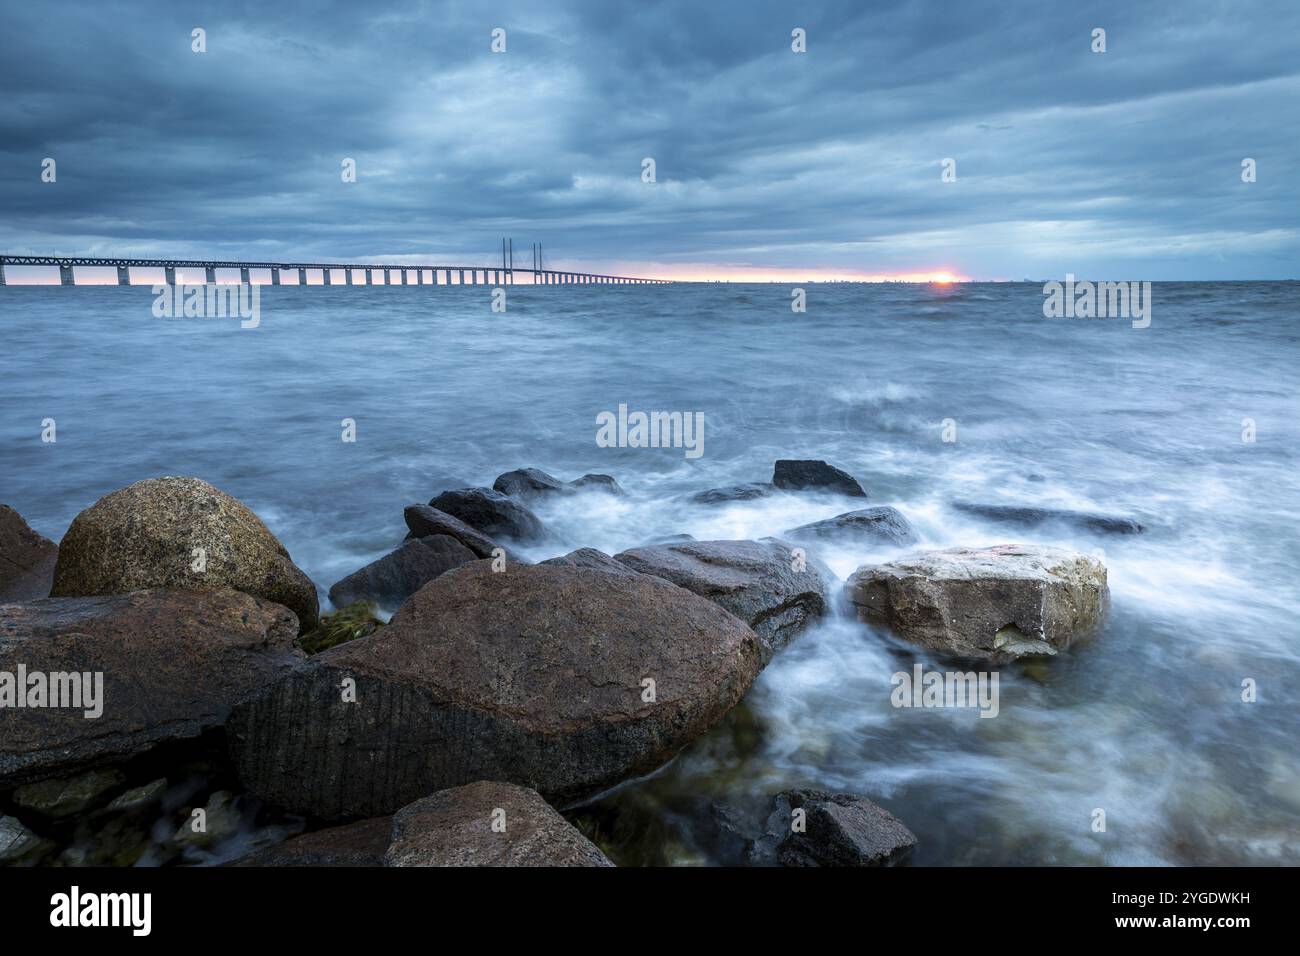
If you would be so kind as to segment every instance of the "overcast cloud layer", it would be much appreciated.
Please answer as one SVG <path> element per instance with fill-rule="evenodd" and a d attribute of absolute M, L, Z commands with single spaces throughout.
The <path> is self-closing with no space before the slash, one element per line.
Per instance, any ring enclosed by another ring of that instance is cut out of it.
<path fill-rule="evenodd" d="M 595 271 L 732 276 L 789 269 L 813 274 L 874 275 L 948 270 L 969 277 L 1290 278 L 1299 276 L 1300 6 L 1295 0 L 1249 3 L 760 3 L 754 2 L 546 3 L 21 3 L 5 0 L 0 47 L 0 252 L 297 260 L 492 263 L 506 234 L 527 264 L 529 242 L 543 241 L 551 265 L 581 264 Z M 44 157 L 57 159 L 57 184 L 39 180 Z M 207 30 L 207 53 L 190 52 L 193 28 Z M 807 30 L 807 54 L 790 51 L 794 27 Z M 1106 28 L 1107 53 L 1089 50 L 1094 27 Z M 658 183 L 642 183 L 642 158 L 655 158 Z M 507 30 L 507 52 L 490 52 L 494 27 Z M 358 182 L 340 181 L 344 157 L 356 159 Z M 1258 182 L 1242 183 L 1241 161 L 1257 161 Z M 945 157 L 956 159 L 957 181 L 940 182 Z"/>

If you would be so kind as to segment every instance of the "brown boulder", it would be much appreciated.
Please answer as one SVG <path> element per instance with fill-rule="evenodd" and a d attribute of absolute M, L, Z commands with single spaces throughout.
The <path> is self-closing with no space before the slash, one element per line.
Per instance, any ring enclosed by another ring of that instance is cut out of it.
<path fill-rule="evenodd" d="M 15 510 L 6 505 L 0 505 L 0 604 L 40 599 L 49 596 L 59 547 L 33 530 Z"/>

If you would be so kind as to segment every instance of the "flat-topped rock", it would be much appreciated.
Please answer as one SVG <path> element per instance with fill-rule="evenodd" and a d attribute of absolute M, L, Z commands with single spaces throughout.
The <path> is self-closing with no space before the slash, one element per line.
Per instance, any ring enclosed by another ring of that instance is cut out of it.
<path fill-rule="evenodd" d="M 57 545 L 33 530 L 15 510 L 6 505 L 0 505 L 0 604 L 49 597 L 58 553 Z"/>
<path fill-rule="evenodd" d="M 514 566 L 500 574 L 482 560 L 443 574 L 414 594 L 379 632 L 326 651 L 237 707 L 226 729 L 232 754 L 244 785 L 272 804 L 328 820 L 383 815 L 434 791 L 484 779 L 505 780 L 534 788 L 561 806 L 657 768 L 715 723 L 743 696 L 762 666 L 762 643 L 748 626 L 712 603 L 655 577 L 553 565 Z"/>
<path fill-rule="evenodd" d="M 1105 565 L 1091 557 L 1069 550 L 1039 546 L 1001 545 L 983 549 L 962 548 L 914 553 L 884 564 L 864 566 L 849 577 L 844 591 L 862 621 L 887 628 L 902 637 L 930 649 L 953 656 L 998 659 L 1053 655 L 1096 628 L 1104 617 L 1109 597 Z"/>
<path fill-rule="evenodd" d="M 57 598 L 0 606 L 0 673 L 90 675 L 92 697 L 95 673 L 102 674 L 101 713 L 91 718 L 83 687 L 83 707 L 0 708 L 0 789 L 125 760 L 166 741 L 195 737 L 210 728 L 221 726 L 237 700 L 289 671 L 304 658 L 295 645 L 297 619 L 286 607 L 229 589 L 213 591 L 146 590 L 120 595 L 78 598 Z"/>
<path fill-rule="evenodd" d="M 779 865 L 789 867 L 861 867 L 893 865 L 903 859 L 917 843 L 915 835 L 900 821 L 886 810 L 864 797 L 852 794 L 833 794 L 811 789 L 795 789 L 778 794 L 774 801 L 775 807 L 769 819 L 767 838 L 751 847 L 750 855 L 753 862 L 771 862 L 765 858 L 770 851 Z M 796 830 L 793 825 L 796 811 L 802 811 L 802 829 Z"/>
<path fill-rule="evenodd" d="M 733 485 L 710 489 L 696 494 L 691 497 L 692 502 L 703 504 L 717 504 L 756 499 L 768 496 L 774 493 L 776 489 L 772 483 L 759 483 L 755 482 Z"/>
<path fill-rule="evenodd" d="M 392 837 L 392 816 L 383 816 L 303 834 L 236 860 L 229 865 L 240 867 L 382 867 Z"/>
<path fill-rule="evenodd" d="M 875 544 L 909 545 L 915 543 L 916 535 L 906 518 L 894 507 L 879 506 L 854 511 L 794 528 L 783 533 L 782 537 L 798 541 L 822 541 L 831 540 Z"/>
<path fill-rule="evenodd" d="M 481 781 L 435 793 L 403 808 L 393 816 L 392 841 L 384 858 L 387 866 L 465 867 L 470 866 L 549 867 L 611 867 L 608 858 L 532 789 L 508 783 Z"/>
<path fill-rule="evenodd" d="M 197 477 L 163 477 L 140 481 L 105 496 L 76 516 L 60 544 L 51 596 L 64 597 L 121 594 L 147 588 L 206 590 L 228 587 L 286 606 L 297 615 L 300 630 L 307 631 L 316 624 L 319 609 L 315 584 L 292 562 L 286 549 L 253 512 L 237 500 Z"/>
<path fill-rule="evenodd" d="M 660 577 L 710 600 L 747 622 L 764 641 L 766 658 L 786 645 L 792 638 L 827 611 L 833 574 L 817 558 L 798 552 L 788 544 L 774 540 L 740 541 L 690 541 L 634 548 L 614 556 L 616 560 L 640 573 Z"/>
<path fill-rule="evenodd" d="M 496 541 L 452 515 L 427 505 L 408 505 L 404 510 L 404 519 L 410 532 L 409 538 L 418 538 L 434 535 L 444 535 L 452 538 L 469 549 L 479 559 L 491 558 L 497 548 L 508 551 Z"/>
<path fill-rule="evenodd" d="M 774 466 L 773 485 L 777 488 L 787 490 L 819 490 L 837 493 L 852 497 L 866 497 L 866 492 L 852 475 L 821 460 L 777 460 Z"/>
<path fill-rule="evenodd" d="M 597 549 L 589 548 L 581 548 L 564 555 L 538 562 L 543 565 L 552 565 L 571 566 L 604 571 L 617 574 L 633 574 L 637 573 L 611 556 Z"/>
<path fill-rule="evenodd" d="M 1056 524 L 1083 529 L 1097 533 L 1135 534 L 1145 531 L 1143 524 L 1130 517 L 1035 506 L 1015 506 L 987 504 L 963 501 L 953 501 L 952 508 L 997 522 L 1032 527 L 1047 524 Z"/>

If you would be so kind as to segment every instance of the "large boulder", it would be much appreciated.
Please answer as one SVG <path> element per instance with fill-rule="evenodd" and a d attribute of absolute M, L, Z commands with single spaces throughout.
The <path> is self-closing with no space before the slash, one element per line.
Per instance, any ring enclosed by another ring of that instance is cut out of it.
<path fill-rule="evenodd" d="M 836 540 L 874 544 L 906 545 L 915 543 L 916 536 L 907 519 L 893 507 L 880 506 L 853 511 L 791 529 L 783 533 L 782 537 L 800 541 L 813 541 Z"/>
<path fill-rule="evenodd" d="M 983 504 L 956 500 L 952 505 L 954 509 L 985 518 L 992 521 L 1030 527 L 1048 524 L 1057 524 L 1099 533 L 1136 534 L 1145 531 L 1143 524 L 1130 517 L 1043 507 Z"/>
<path fill-rule="evenodd" d="M 911 554 L 888 563 L 862 567 L 847 579 L 846 594 L 862 621 L 888 628 L 904 638 L 938 652 L 955 656 L 1001 660 L 1054 654 L 1098 626 L 1108 606 L 1107 570 L 1099 560 L 1069 550 L 1039 546 L 1001 545 L 983 549 L 960 548 Z"/>
<path fill-rule="evenodd" d="M 383 815 L 434 791 L 484 779 L 504 780 L 532 787 L 561 806 L 658 767 L 715 723 L 741 698 L 761 668 L 761 642 L 744 623 L 707 601 L 654 577 L 550 565 L 514 566 L 501 574 L 481 560 L 444 574 L 414 594 L 379 632 L 324 652 L 236 708 L 226 729 L 233 756 L 244 784 L 270 803 L 328 820 Z"/>
<path fill-rule="evenodd" d="M 778 794 L 774 801 L 775 807 L 769 819 L 767 836 L 750 847 L 750 862 L 763 863 L 774 862 L 785 867 L 858 867 L 892 865 L 906 856 L 917 843 L 915 835 L 896 817 L 866 798 L 851 794 L 832 794 L 812 789 L 795 789 Z M 795 827 L 796 818 L 802 825 Z"/>
<path fill-rule="evenodd" d="M 508 866 L 513 867 L 613 867 L 604 854 L 532 789 L 508 783 L 481 781 L 440 791 L 404 807 L 393 816 L 392 841 L 384 859 L 387 866 L 454 867 Z"/>
<path fill-rule="evenodd" d="M 659 577 L 711 600 L 748 623 L 764 642 L 765 659 L 786 645 L 793 637 L 826 612 L 830 601 L 830 585 L 835 576 L 817 558 L 798 552 L 788 544 L 774 540 L 691 541 L 634 548 L 616 555 L 614 559 L 641 573 Z"/>
<path fill-rule="evenodd" d="M 121 594 L 145 588 L 165 588 L 189 590 L 231 588 L 283 605 L 297 614 L 300 631 L 314 627 L 319 611 L 316 586 L 291 560 L 288 552 L 256 515 L 240 502 L 197 477 L 163 477 L 140 481 L 106 495 L 74 519 L 60 545 L 51 596 L 64 597 Z M 200 572 L 193 569 L 200 560 L 205 567 Z"/>
<path fill-rule="evenodd" d="M 852 475 L 821 460 L 777 460 L 774 466 L 773 486 L 786 490 L 824 490 L 852 497 L 866 497 L 865 491 Z"/>
<path fill-rule="evenodd" d="M 194 737 L 224 722 L 233 704 L 245 694 L 278 678 L 303 659 L 294 644 L 298 624 L 292 612 L 280 605 L 232 590 L 205 591 L 145 590 L 122 595 L 75 598 L 57 598 L 0 606 L 0 700 L 25 689 L 29 703 L 35 674 L 68 687 L 84 684 L 81 707 L 18 708 L 10 701 L 0 709 L 0 789 L 124 760 L 165 741 Z M 96 675 L 102 675 L 102 693 L 95 694 Z M 98 699 L 90 705 L 85 690 Z M 50 677 L 77 674 L 79 679 Z M 99 716 L 85 715 L 101 707 Z"/>
<path fill-rule="evenodd" d="M 759 483 L 755 482 L 721 487 L 707 490 L 694 495 L 689 499 L 696 503 L 705 504 L 718 504 L 757 499 L 771 495 L 775 490 L 775 486 L 770 483 Z"/>
<path fill-rule="evenodd" d="M 610 494 L 621 496 L 625 493 L 614 477 L 606 474 L 594 473 L 587 473 L 569 483 L 570 487 L 577 490 L 600 491 Z"/>
<path fill-rule="evenodd" d="M 336 582 L 329 590 L 329 597 L 336 607 L 342 607 L 359 600 L 370 600 L 385 608 L 394 609 L 426 583 L 445 572 L 477 559 L 473 552 L 454 538 L 444 535 L 430 535 L 408 540 L 394 551 Z"/>
<path fill-rule="evenodd" d="M 530 510 L 509 496 L 489 488 L 466 488 L 446 491 L 430 501 L 429 506 L 451 515 L 492 538 L 504 537 L 523 542 L 539 541 L 545 537 L 545 530 L 539 518 Z"/>
<path fill-rule="evenodd" d="M 33 600 L 49 596 L 59 548 L 53 542 L 34 531 L 15 510 L 6 505 L 0 505 L 0 603 Z"/>

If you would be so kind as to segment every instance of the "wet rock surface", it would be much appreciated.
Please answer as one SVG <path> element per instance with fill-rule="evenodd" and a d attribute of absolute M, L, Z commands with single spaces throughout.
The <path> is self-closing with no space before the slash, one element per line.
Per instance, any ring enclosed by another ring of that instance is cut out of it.
<path fill-rule="evenodd" d="M 1029 527 L 1054 524 L 1107 534 L 1141 534 L 1145 529 L 1141 523 L 1130 517 L 1043 507 L 999 505 L 962 501 L 954 501 L 951 506 L 957 510 L 982 517 L 992 521 Z"/>
<path fill-rule="evenodd" d="M 491 538 L 506 538 L 521 542 L 536 542 L 545 538 L 544 525 L 533 512 L 510 496 L 490 488 L 465 488 L 445 491 L 430 501 L 428 506 L 451 515 Z"/>
<path fill-rule="evenodd" d="M 835 794 L 809 789 L 794 789 L 777 794 L 764 836 L 750 845 L 747 855 L 751 863 L 791 867 L 860 867 L 893 865 L 904 859 L 917 842 L 915 835 L 897 818 L 865 797 L 851 794 Z"/>
<path fill-rule="evenodd" d="M 499 574 L 482 560 L 444 574 L 415 593 L 380 632 L 323 653 L 237 706 L 227 727 L 232 753 L 245 786 L 275 805 L 329 820 L 384 815 L 434 791 L 484 779 L 506 780 L 531 787 L 561 806 L 656 768 L 719 720 L 743 695 L 761 668 L 762 644 L 748 626 L 712 603 L 654 577 L 552 565 L 518 566 Z M 355 703 L 341 692 L 355 681 Z"/>
<path fill-rule="evenodd" d="M 777 460 L 774 466 L 773 484 L 776 488 L 795 491 L 810 490 L 822 490 L 841 494 L 851 497 L 866 497 L 866 492 L 852 475 L 821 460 Z"/>
<path fill-rule="evenodd" d="M 774 540 L 760 541 L 691 541 L 637 548 L 617 554 L 614 559 L 642 574 L 658 576 L 718 604 L 748 623 L 763 640 L 768 658 L 828 610 L 833 574 L 813 556 L 798 554 L 790 545 Z"/>
<path fill-rule="evenodd" d="M 1039 546 L 1003 545 L 982 549 L 962 548 L 914 553 L 887 563 L 862 567 L 849 578 L 844 591 L 861 621 L 886 627 L 906 640 L 951 656 L 1000 660 L 1053 655 L 1094 630 L 1105 616 L 1109 599 L 1106 570 L 1099 560 L 1069 550 Z"/>
<path fill-rule="evenodd" d="M 18 512 L 6 505 L 0 505 L 0 604 L 44 598 L 50 595 L 58 552 L 58 546 L 29 527 Z"/>
<path fill-rule="evenodd" d="M 454 538 L 446 535 L 435 534 L 408 540 L 391 553 L 365 566 L 337 582 L 329 589 L 329 597 L 336 607 L 342 607 L 359 600 L 368 600 L 388 609 L 394 609 L 426 583 L 449 570 L 478 559 L 475 553 Z"/>
<path fill-rule="evenodd" d="M 799 541 L 837 540 L 875 544 L 909 545 L 915 543 L 916 536 L 909 522 L 896 508 L 881 506 L 852 511 L 830 518 L 807 524 L 785 531 L 781 537 Z"/>

